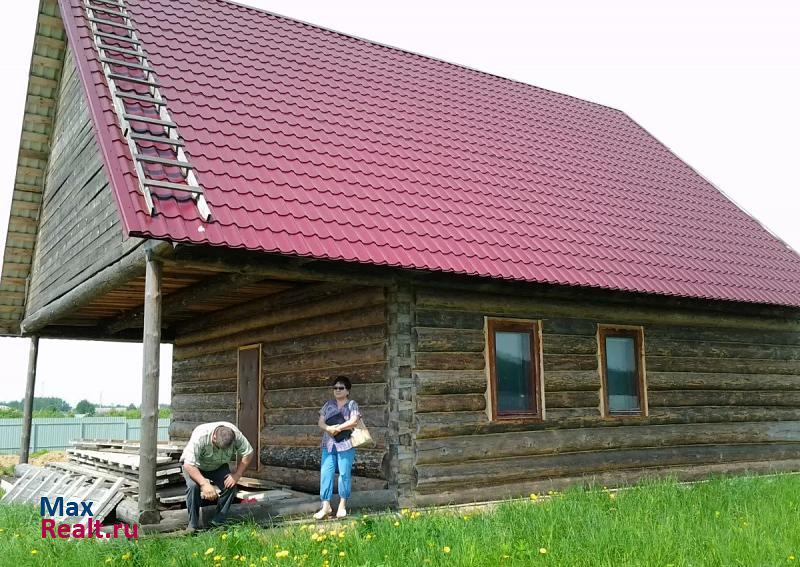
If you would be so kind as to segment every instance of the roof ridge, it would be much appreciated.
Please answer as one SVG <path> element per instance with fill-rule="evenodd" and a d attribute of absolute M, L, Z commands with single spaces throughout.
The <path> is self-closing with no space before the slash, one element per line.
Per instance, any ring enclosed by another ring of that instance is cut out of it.
<path fill-rule="evenodd" d="M 615 107 L 536 85 L 520 80 L 475 68 L 465 64 L 452 62 L 444 59 L 388 44 L 331 28 L 274 12 L 266 9 L 248 5 L 235 0 L 210 0 L 218 3 L 232 5 L 263 14 L 267 14 L 287 21 L 296 23 L 322 30 L 341 36 L 400 52 L 463 69 L 472 72 L 510 82 L 549 93 L 613 111 L 628 116 L 625 112 Z"/>

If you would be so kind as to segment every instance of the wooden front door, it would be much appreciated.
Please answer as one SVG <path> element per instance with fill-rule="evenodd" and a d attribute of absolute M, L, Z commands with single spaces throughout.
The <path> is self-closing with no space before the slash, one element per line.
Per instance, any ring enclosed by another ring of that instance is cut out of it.
<path fill-rule="evenodd" d="M 238 348 L 238 359 L 237 402 L 237 426 L 249 441 L 255 451 L 256 455 L 249 468 L 257 470 L 259 462 L 259 440 L 261 396 L 261 344 Z"/>

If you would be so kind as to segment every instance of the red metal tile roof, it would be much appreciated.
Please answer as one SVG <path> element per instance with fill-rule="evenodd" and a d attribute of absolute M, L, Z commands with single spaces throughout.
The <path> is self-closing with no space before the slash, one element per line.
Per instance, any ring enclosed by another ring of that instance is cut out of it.
<path fill-rule="evenodd" d="M 70 38 L 77 47 L 79 67 L 89 90 L 89 101 L 126 230 L 132 235 L 314 257 L 521 280 L 681 296 L 800 306 L 800 257 L 741 210 L 626 115 L 614 109 L 330 31 L 221 0 L 128 0 L 127 4 L 209 202 L 214 216 L 212 223 L 202 223 L 192 203 L 157 200 L 158 215 L 150 218 L 138 191 L 129 151 L 120 134 L 80 0 L 60 0 Z"/>

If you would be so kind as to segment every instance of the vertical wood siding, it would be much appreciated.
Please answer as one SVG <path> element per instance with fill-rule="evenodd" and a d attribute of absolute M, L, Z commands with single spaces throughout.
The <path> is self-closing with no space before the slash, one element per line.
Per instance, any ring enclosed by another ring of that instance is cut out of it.
<path fill-rule="evenodd" d="M 39 232 L 37 237 L 27 313 L 31 313 L 44 306 L 119 259 L 140 243 L 140 239 L 129 239 L 123 243 L 123 233 L 118 212 L 95 138 L 94 130 L 72 53 L 68 51 L 64 65 L 44 192 Z"/>
<path fill-rule="evenodd" d="M 237 348 L 241 346 L 262 343 L 263 404 L 260 443 L 261 476 L 311 490 L 318 490 L 321 433 L 317 425 L 319 409 L 326 400 L 332 398 L 329 383 L 336 375 L 348 375 L 354 384 L 350 397 L 358 402 L 377 445 L 374 449 L 359 449 L 354 471 L 354 487 L 358 489 L 383 489 L 387 483 L 387 427 L 388 421 L 386 336 L 387 332 L 386 293 L 384 289 L 316 284 L 305 288 L 285 291 L 254 304 L 249 316 L 228 320 L 225 314 L 209 317 L 203 329 L 177 335 L 174 350 L 172 388 L 173 424 L 170 431 L 173 438 L 187 438 L 196 424 L 217 420 L 236 421 Z"/>
<path fill-rule="evenodd" d="M 416 502 L 420 504 L 501 498 L 593 477 L 606 485 L 636 480 L 646 473 L 668 473 L 689 478 L 710 474 L 748 470 L 800 470 L 800 333 L 726 327 L 724 314 L 719 315 L 721 327 L 684 323 L 655 299 L 647 308 L 627 309 L 623 304 L 606 310 L 602 317 L 563 317 L 563 301 L 550 306 L 542 298 L 453 292 L 442 289 L 417 288 L 413 329 L 414 375 L 416 388 L 415 451 Z M 485 315 L 543 321 L 542 344 L 545 420 L 489 421 L 486 414 Z M 597 324 L 643 325 L 650 415 L 646 417 L 602 418 L 597 334 Z M 587 311 L 602 312 L 589 292 L 581 299 Z M 676 321 L 671 325 L 655 323 L 670 317 Z M 580 312 L 580 302 L 568 313 Z"/>

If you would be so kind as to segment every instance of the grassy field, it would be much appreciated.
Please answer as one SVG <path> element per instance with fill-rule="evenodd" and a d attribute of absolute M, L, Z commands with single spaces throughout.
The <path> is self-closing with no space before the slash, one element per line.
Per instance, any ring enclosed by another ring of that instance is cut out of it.
<path fill-rule="evenodd" d="M 307 523 L 267 529 L 244 523 L 193 537 L 143 537 L 137 541 L 42 540 L 38 511 L 22 507 L 0 506 L 0 564 L 13 566 L 40 565 L 71 567 L 96 565 L 179 566 L 359 566 L 460 566 L 505 565 L 624 566 L 762 566 L 797 565 L 800 554 L 800 476 L 785 476 L 721 479 L 685 487 L 672 482 L 649 482 L 621 492 L 577 490 L 505 503 L 486 511 L 408 511 L 370 516 L 355 515 L 346 522 Z"/>

